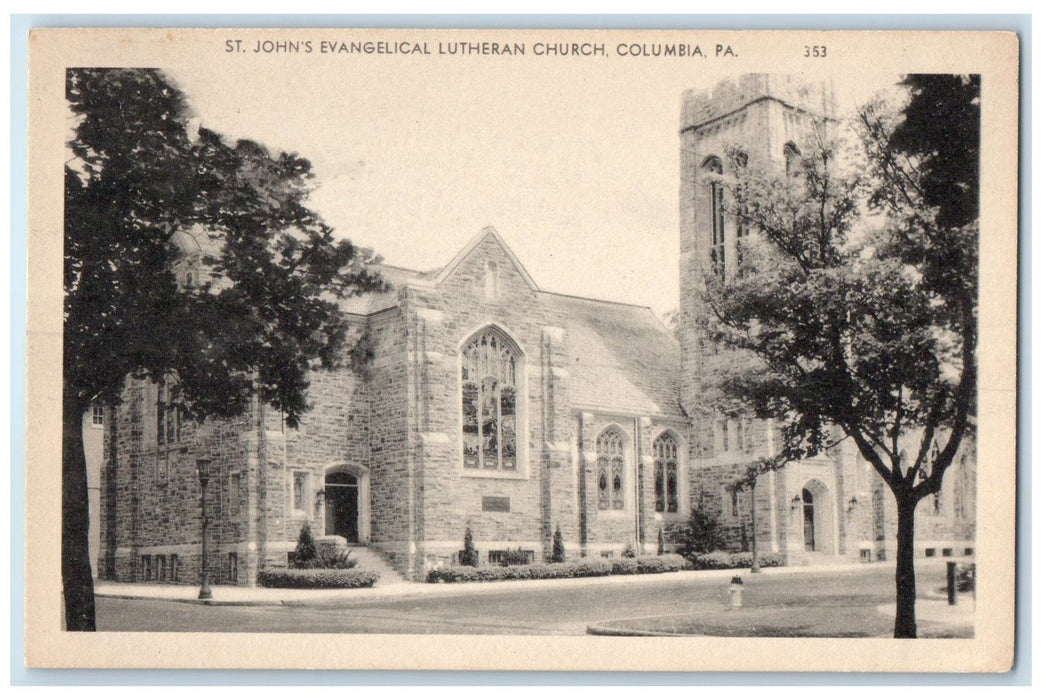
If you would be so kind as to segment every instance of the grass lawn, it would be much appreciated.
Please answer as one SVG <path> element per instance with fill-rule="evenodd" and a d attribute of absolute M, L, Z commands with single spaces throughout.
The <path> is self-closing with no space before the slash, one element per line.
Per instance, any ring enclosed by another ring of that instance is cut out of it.
<path fill-rule="evenodd" d="M 866 637 L 892 637 L 894 617 L 880 612 L 877 606 L 801 606 L 750 607 L 673 616 L 665 616 L 602 622 L 590 630 L 596 634 L 606 634 L 666 636 L 670 635 L 736 637 L 831 637 L 843 638 Z M 922 620 L 918 622 L 919 638 L 973 638 L 972 626 L 960 626 Z"/>

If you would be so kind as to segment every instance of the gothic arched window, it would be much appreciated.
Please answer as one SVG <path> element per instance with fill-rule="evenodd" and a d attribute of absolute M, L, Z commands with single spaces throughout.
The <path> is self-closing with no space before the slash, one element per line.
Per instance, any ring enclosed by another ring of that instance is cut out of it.
<path fill-rule="evenodd" d="M 670 434 L 666 433 L 656 439 L 653 445 L 654 461 L 655 505 L 655 512 L 677 513 L 678 509 L 678 443 Z"/>
<path fill-rule="evenodd" d="M 790 142 L 784 146 L 783 153 L 785 165 L 785 171 L 786 177 L 791 177 L 799 173 L 802 167 L 801 160 L 801 154 L 797 146 L 794 143 Z"/>
<path fill-rule="evenodd" d="M 463 448 L 464 465 L 465 469 L 517 471 L 518 375 L 521 358 L 520 350 L 503 334 L 492 327 L 480 332 L 463 347 L 461 372 L 462 382 Z"/>
<path fill-rule="evenodd" d="M 624 510 L 624 491 L 625 439 L 619 430 L 615 428 L 609 428 L 600 434 L 596 441 L 597 467 L 598 507 L 601 510 Z"/>
<path fill-rule="evenodd" d="M 723 185 L 719 178 L 723 173 L 722 161 L 714 156 L 707 159 L 703 164 L 703 170 L 708 176 L 708 183 L 710 202 L 711 224 L 711 237 L 710 260 L 712 271 L 720 277 L 724 278 L 726 266 L 724 200 Z"/>

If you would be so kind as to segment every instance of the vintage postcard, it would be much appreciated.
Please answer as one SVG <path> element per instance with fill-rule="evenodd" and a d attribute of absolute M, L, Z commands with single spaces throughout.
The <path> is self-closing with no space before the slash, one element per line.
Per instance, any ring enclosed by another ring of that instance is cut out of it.
<path fill-rule="evenodd" d="M 52 29 L 30 34 L 26 652 L 29 667 L 1002 672 L 1014 662 L 1019 38 L 1010 32 Z"/>

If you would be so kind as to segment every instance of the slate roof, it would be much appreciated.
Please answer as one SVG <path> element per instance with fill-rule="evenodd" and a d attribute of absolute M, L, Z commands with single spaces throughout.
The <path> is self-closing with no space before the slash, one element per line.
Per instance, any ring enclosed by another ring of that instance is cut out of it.
<path fill-rule="evenodd" d="M 675 338 L 650 308 L 544 292 L 545 302 L 558 311 L 567 336 L 567 345 L 570 352 L 568 390 L 572 407 L 620 412 L 634 415 L 684 417 L 679 400 L 680 348 Z"/>
<path fill-rule="evenodd" d="M 430 279 L 431 274 L 385 264 L 373 266 L 389 284 L 389 288 L 386 292 L 372 293 L 366 293 L 340 301 L 340 307 L 344 312 L 359 315 L 370 315 L 397 305 L 398 286 L 409 281 Z"/>
<path fill-rule="evenodd" d="M 540 291 L 539 296 L 566 330 L 566 343 L 569 353 L 569 377 L 567 385 L 571 404 L 574 408 L 621 413 L 629 415 L 684 418 L 684 413 L 680 405 L 680 349 L 677 340 L 648 307 Z M 443 268 L 424 272 L 383 264 L 378 269 L 391 286 L 387 292 L 366 294 L 342 301 L 341 305 L 345 312 L 361 315 L 370 315 L 397 305 L 397 286 L 414 280 L 435 283 L 446 270 L 459 263 L 460 255 L 453 263 Z M 479 241 L 492 234 L 509 254 L 509 249 L 495 231 L 487 227 L 474 241 Z M 474 248 L 473 240 L 466 250 Z"/>

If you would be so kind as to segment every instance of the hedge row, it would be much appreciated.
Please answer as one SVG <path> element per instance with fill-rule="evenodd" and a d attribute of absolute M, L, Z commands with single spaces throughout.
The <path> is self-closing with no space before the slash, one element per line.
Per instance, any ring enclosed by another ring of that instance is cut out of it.
<path fill-rule="evenodd" d="M 748 568 L 752 567 L 752 554 L 748 552 L 730 552 L 717 551 L 708 553 L 694 554 L 689 560 L 692 567 L 696 570 L 716 570 L 725 569 Z M 772 553 L 758 553 L 759 567 L 776 567 L 783 566 L 784 562 L 780 554 Z"/>
<path fill-rule="evenodd" d="M 646 574 L 675 572 L 691 567 L 681 555 L 675 554 L 664 554 L 657 556 L 645 556 L 630 558 L 611 559 L 612 575 Z"/>
<path fill-rule="evenodd" d="M 427 582 L 434 583 L 488 582 L 495 581 L 555 579 L 603 576 L 614 574 L 660 573 L 683 570 L 686 563 L 683 557 L 673 554 L 667 555 L 620 559 L 590 558 L 560 563 L 543 563 L 527 565 L 484 567 L 454 566 L 433 570 L 428 573 Z"/>
<path fill-rule="evenodd" d="M 379 575 L 373 572 L 355 569 L 300 569 L 278 568 L 261 571 L 258 575 L 257 581 L 260 586 L 270 588 L 292 588 L 301 589 L 324 588 L 354 588 L 371 587 L 378 580 Z"/>

